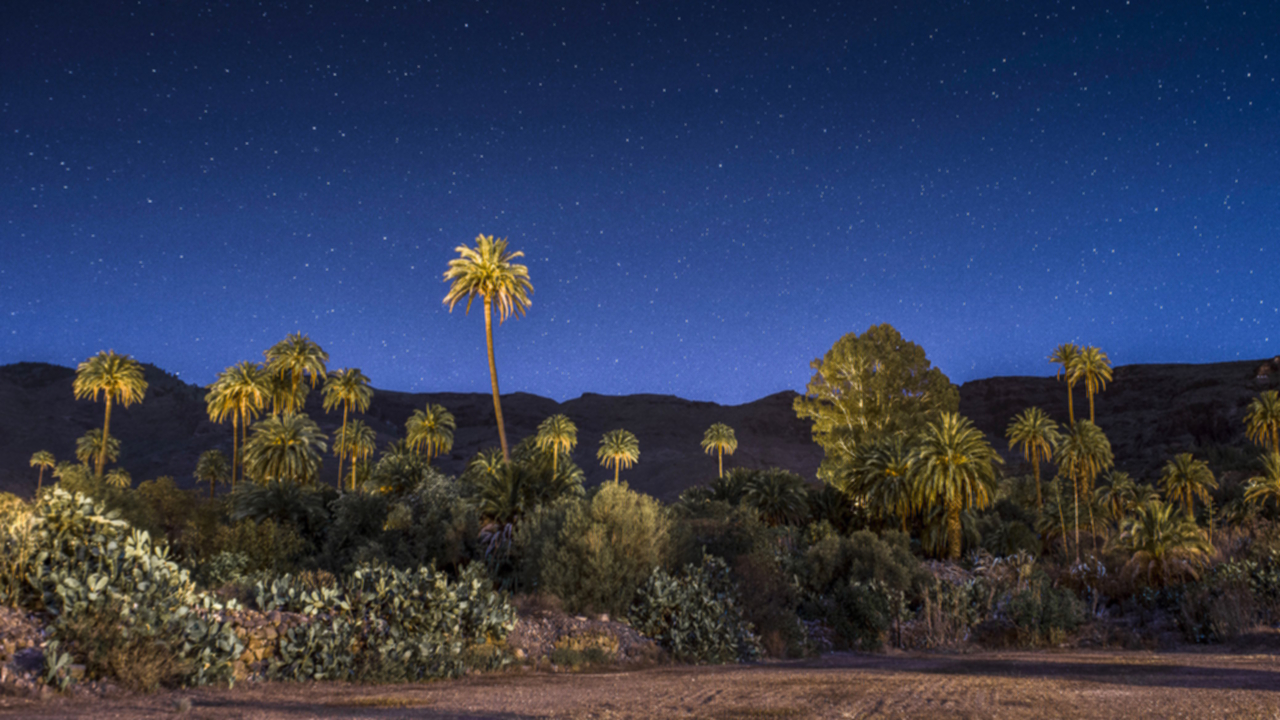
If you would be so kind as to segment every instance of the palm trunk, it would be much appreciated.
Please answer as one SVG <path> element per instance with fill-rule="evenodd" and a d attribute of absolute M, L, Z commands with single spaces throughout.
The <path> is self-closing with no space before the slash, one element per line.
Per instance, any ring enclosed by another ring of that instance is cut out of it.
<path fill-rule="evenodd" d="M 1068 384 L 1069 417 L 1071 424 L 1074 424 L 1073 395 L 1073 383 L 1069 379 Z"/>
<path fill-rule="evenodd" d="M 101 480 L 103 476 L 103 471 L 105 463 L 105 456 L 110 436 L 109 433 L 109 425 L 112 405 L 111 400 L 111 395 L 108 393 L 104 393 L 105 402 L 106 406 L 105 411 L 104 424 L 96 471 L 96 478 Z"/>
<path fill-rule="evenodd" d="M 339 463 L 337 471 L 337 485 L 340 491 L 342 488 L 342 470 L 346 446 L 346 442 L 347 422 L 349 406 L 347 403 L 344 403 L 344 409 L 343 422 L 341 432 L 341 443 L 339 451 Z"/>
<path fill-rule="evenodd" d="M 38 480 L 37 495 L 41 492 L 42 485 L 43 472 L 46 467 L 42 464 L 40 468 L 38 476 Z"/>
<path fill-rule="evenodd" d="M 947 528 L 948 534 L 949 556 L 951 560 L 959 560 L 961 555 L 962 531 L 962 527 L 960 517 L 960 504 L 956 501 L 952 501 L 948 503 L 947 512 Z"/>
<path fill-rule="evenodd" d="M 233 426 L 233 449 L 231 481 L 232 492 L 234 492 L 236 484 L 236 473 L 239 443 L 239 420 L 236 413 L 232 412 Z"/>
<path fill-rule="evenodd" d="M 723 447 L 719 447 L 718 450 L 719 474 L 719 478 L 722 479 L 724 475 L 723 470 Z"/>
<path fill-rule="evenodd" d="M 1094 392 L 1087 392 L 1088 396 L 1090 413 L 1090 423 L 1095 422 L 1094 405 Z"/>
<path fill-rule="evenodd" d="M 617 484 L 619 480 L 620 462 L 616 462 L 615 465 L 615 478 L 614 482 Z"/>
<path fill-rule="evenodd" d="M 1037 505 L 1039 510 L 1043 512 L 1043 503 L 1041 490 L 1040 461 L 1038 456 L 1033 456 L 1033 469 L 1037 493 Z"/>
<path fill-rule="evenodd" d="M 484 298 L 484 308 L 488 359 L 491 377 L 492 392 L 496 419 L 498 427 L 501 448 L 503 452 L 504 461 L 510 462 L 510 456 L 505 431 L 500 401 L 498 380 L 496 372 L 496 365 L 492 329 L 491 299 L 487 294 Z"/>
<path fill-rule="evenodd" d="M 1062 532 L 1062 539 L 1064 551 L 1064 557 L 1069 554 L 1067 529 L 1065 525 L 1065 515 L 1063 511 L 1060 482 L 1056 484 L 1057 492 L 1057 506 L 1059 510 L 1060 518 L 1060 524 Z"/>
<path fill-rule="evenodd" d="M 1078 511 L 1079 503 L 1079 481 L 1073 474 L 1074 512 L 1073 523 L 1074 521 L 1074 537 L 1076 553 L 1076 562 L 1079 563 L 1079 515 Z"/>

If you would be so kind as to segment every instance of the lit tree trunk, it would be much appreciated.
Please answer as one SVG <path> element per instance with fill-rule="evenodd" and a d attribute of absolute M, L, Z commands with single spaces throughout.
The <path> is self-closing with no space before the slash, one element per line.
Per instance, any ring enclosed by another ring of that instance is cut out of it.
<path fill-rule="evenodd" d="M 1073 473 L 1072 479 L 1073 481 L 1074 505 L 1074 537 L 1076 552 L 1076 562 L 1079 563 L 1079 515 L 1078 511 L 1079 501 L 1079 481 Z"/>
<path fill-rule="evenodd" d="M 1065 524 L 1065 515 L 1062 507 L 1063 503 L 1061 495 L 1061 483 L 1057 482 L 1056 486 L 1057 500 L 1057 506 L 1059 510 L 1060 518 L 1060 525 L 1062 533 L 1062 539 L 1064 551 L 1064 557 L 1069 554 L 1068 538 L 1067 531 Z"/>
<path fill-rule="evenodd" d="M 1073 384 L 1069 379 L 1068 382 L 1069 417 L 1071 424 L 1074 424 L 1073 393 Z"/>
<path fill-rule="evenodd" d="M 719 472 L 719 478 L 723 479 L 724 475 L 723 470 L 723 445 L 717 447 L 718 452 Z"/>
<path fill-rule="evenodd" d="M 233 430 L 233 454 L 231 466 L 231 485 L 233 493 L 236 485 L 236 472 L 239 443 L 239 419 L 236 412 L 232 412 Z"/>
<path fill-rule="evenodd" d="M 105 456 L 110 436 L 109 433 L 109 425 L 112 405 L 110 393 L 104 393 L 105 403 L 105 412 L 104 423 L 96 471 L 96 478 L 101 480 L 103 476 L 103 471 L 105 463 Z"/>
<path fill-rule="evenodd" d="M 950 500 L 947 505 L 947 525 L 949 552 L 950 560 L 959 560 L 961 556 L 962 530 L 960 515 L 960 505 L 958 500 Z"/>
<path fill-rule="evenodd" d="M 1039 510 L 1043 511 L 1043 504 L 1041 490 L 1040 461 L 1038 451 L 1032 451 L 1032 458 L 1033 470 L 1037 493 L 1037 505 Z"/>
<path fill-rule="evenodd" d="M 343 405 L 344 410 L 339 451 L 339 463 L 337 471 L 337 485 L 340 491 L 342 488 L 342 470 L 346 446 L 347 423 L 349 406 L 345 401 Z"/>
<path fill-rule="evenodd" d="M 500 404 L 498 378 L 497 379 L 492 328 L 491 299 L 487 294 L 484 298 L 484 307 L 487 348 L 495 413 L 500 439 L 501 448 L 503 452 L 504 461 L 510 462 L 510 456 L 506 437 L 502 412 Z"/>

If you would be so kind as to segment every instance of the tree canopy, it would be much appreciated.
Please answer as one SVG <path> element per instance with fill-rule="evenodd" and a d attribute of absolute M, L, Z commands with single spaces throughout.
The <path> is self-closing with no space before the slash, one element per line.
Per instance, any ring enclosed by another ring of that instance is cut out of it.
<path fill-rule="evenodd" d="M 942 412 L 957 412 L 959 405 L 959 391 L 940 370 L 931 366 L 922 347 L 905 339 L 889 324 L 870 327 L 864 334 L 849 333 L 836 342 L 824 357 L 810 363 L 815 372 L 803 396 L 796 398 L 794 408 L 799 417 L 813 420 L 813 438 L 826 452 L 819 474 L 830 479 L 852 460 L 857 447 L 896 432 L 915 434 Z"/>

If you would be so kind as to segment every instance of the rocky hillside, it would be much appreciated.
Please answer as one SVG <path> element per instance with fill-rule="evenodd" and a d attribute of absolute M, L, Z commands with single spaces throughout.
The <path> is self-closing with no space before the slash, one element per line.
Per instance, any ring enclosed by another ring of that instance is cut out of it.
<path fill-rule="evenodd" d="M 715 458 L 703 455 L 699 443 L 706 428 L 718 421 L 735 427 L 740 450 L 725 462 L 727 467 L 783 467 L 812 478 L 823 454 L 810 438 L 808 423 L 797 419 L 791 408 L 794 393 L 784 392 L 742 405 L 726 406 L 659 395 L 608 396 L 589 394 L 563 403 L 524 393 L 505 395 L 502 404 L 512 443 L 535 432 L 538 422 L 554 413 L 565 413 L 578 425 L 580 443 L 573 457 L 586 471 L 589 484 L 599 483 L 611 475 L 594 458 L 599 436 L 620 426 L 637 434 L 641 449 L 640 463 L 623 474 L 633 487 L 669 500 L 687 486 L 714 478 Z M 1278 371 L 1262 382 L 1256 378 L 1261 361 L 1197 365 L 1141 365 L 1115 368 L 1114 379 L 1096 399 L 1097 421 L 1112 440 L 1119 466 L 1140 477 L 1151 478 L 1170 455 L 1189 450 L 1223 468 L 1246 462 L 1253 452 L 1245 442 L 1242 420 L 1246 405 L 1259 391 L 1273 387 Z M 0 367 L 0 489 L 27 495 L 35 488 L 36 471 L 28 466 L 31 453 L 44 448 L 60 459 L 73 459 L 75 439 L 101 424 L 102 404 L 72 399 L 73 369 L 38 363 L 20 363 Z M 203 399 L 206 390 L 146 365 L 149 387 L 144 403 L 113 411 L 112 433 L 122 441 L 121 463 L 137 481 L 167 474 L 188 484 L 199 453 L 215 447 L 230 453 L 231 426 L 209 422 Z M 490 396 L 481 394 L 434 393 L 416 394 L 377 390 L 369 413 L 358 416 L 377 431 L 379 447 L 401 435 L 409 414 L 429 403 L 441 403 L 457 417 L 458 426 L 453 453 L 439 461 L 445 471 L 457 473 L 477 450 L 497 444 Z M 1064 422 L 1067 415 L 1065 384 L 1052 378 L 1006 377 L 968 382 L 961 387 L 961 411 L 990 435 L 995 446 L 1005 452 L 1004 430 L 1013 415 L 1034 404 Z M 318 390 L 309 397 L 307 411 L 327 433 L 335 432 L 341 415 L 322 412 Z M 1088 416 L 1083 390 L 1077 388 L 1076 415 Z M 333 483 L 336 463 L 330 460 L 325 478 Z M 1018 459 L 1006 453 L 1012 470 L 1018 470 Z"/>

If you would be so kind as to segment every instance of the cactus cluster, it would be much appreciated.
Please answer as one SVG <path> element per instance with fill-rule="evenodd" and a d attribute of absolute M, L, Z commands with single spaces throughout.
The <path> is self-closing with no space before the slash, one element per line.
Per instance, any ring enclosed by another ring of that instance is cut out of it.
<path fill-rule="evenodd" d="M 726 564 L 719 557 L 705 556 L 701 566 L 687 565 L 680 575 L 674 576 L 660 568 L 655 569 L 638 593 L 630 615 L 633 624 L 641 633 L 658 641 L 677 661 L 703 663 L 748 662 L 758 659 L 762 653 L 761 645 L 750 624 L 745 621 L 735 599 L 736 593 Z"/>

